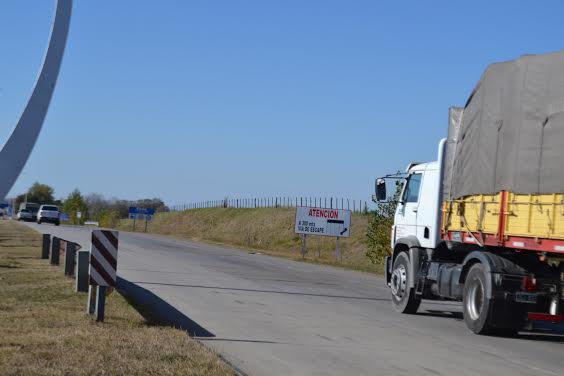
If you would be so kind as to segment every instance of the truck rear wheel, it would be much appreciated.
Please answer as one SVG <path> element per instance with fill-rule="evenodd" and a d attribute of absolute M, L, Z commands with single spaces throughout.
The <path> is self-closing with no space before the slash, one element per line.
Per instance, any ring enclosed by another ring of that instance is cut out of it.
<path fill-rule="evenodd" d="M 488 334 L 493 332 L 493 327 L 489 324 L 490 312 L 492 305 L 490 299 L 488 299 L 487 286 L 486 280 L 487 276 L 484 268 L 481 263 L 477 263 L 470 268 L 464 285 L 463 294 L 463 314 L 466 325 L 470 330 L 476 334 Z"/>
<path fill-rule="evenodd" d="M 391 279 L 391 297 L 393 307 L 397 312 L 411 314 L 416 313 L 421 303 L 421 299 L 415 296 L 415 289 L 409 287 L 411 280 L 414 276 L 410 275 L 410 261 L 407 252 L 400 252 L 396 257 L 392 268 Z"/>

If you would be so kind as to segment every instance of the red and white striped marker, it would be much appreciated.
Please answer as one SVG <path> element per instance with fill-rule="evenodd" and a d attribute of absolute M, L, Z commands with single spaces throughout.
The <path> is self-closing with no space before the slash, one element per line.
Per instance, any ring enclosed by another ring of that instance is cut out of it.
<path fill-rule="evenodd" d="M 92 230 L 92 236 L 90 254 L 89 279 L 89 284 L 99 286 L 116 286 L 117 255 L 118 247 L 118 231 L 102 230 Z"/>

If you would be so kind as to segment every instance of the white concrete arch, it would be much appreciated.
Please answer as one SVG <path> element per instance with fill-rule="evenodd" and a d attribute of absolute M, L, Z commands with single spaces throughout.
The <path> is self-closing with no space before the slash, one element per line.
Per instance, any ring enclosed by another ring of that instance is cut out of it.
<path fill-rule="evenodd" d="M 55 12 L 48 46 L 41 69 L 32 93 L 17 124 L 0 152 L 0 201 L 3 201 L 6 195 L 10 190 L 23 169 L 32 151 L 41 129 L 52 97 L 59 72 L 69 31 L 72 7 L 72 0 L 56 0 Z"/>

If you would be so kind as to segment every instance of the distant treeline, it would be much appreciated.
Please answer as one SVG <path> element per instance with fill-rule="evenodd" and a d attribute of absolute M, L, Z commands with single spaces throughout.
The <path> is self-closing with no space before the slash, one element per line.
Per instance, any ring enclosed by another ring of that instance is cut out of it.
<path fill-rule="evenodd" d="M 60 199 L 55 199 L 54 194 L 54 189 L 48 185 L 36 182 L 31 186 L 27 192 L 17 196 L 14 201 L 15 210 L 18 210 L 20 203 L 27 201 L 41 204 L 53 204 L 59 206 L 60 210 L 69 216 L 69 222 L 77 224 L 81 224 L 87 221 L 98 221 L 103 226 L 113 226 L 117 220 L 128 217 L 128 207 L 133 206 L 153 209 L 157 212 L 164 212 L 169 210 L 162 200 L 158 198 L 150 198 L 146 199 L 130 200 L 115 198 L 105 198 L 102 194 L 94 193 L 84 195 L 77 189 L 71 192 L 66 198 Z M 77 212 L 81 212 L 81 218 L 77 218 Z"/>

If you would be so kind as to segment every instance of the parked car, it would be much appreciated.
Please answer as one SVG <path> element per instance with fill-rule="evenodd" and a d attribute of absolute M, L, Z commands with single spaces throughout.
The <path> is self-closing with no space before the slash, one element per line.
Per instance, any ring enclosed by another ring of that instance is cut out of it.
<path fill-rule="evenodd" d="M 41 205 L 41 206 L 37 214 L 37 223 L 40 224 L 44 222 L 52 223 L 58 226 L 60 223 L 60 216 L 59 207 L 52 205 Z"/>
<path fill-rule="evenodd" d="M 19 209 L 21 211 L 25 209 L 32 213 L 32 220 L 35 221 L 37 220 L 37 213 L 40 207 L 40 205 L 36 203 L 30 202 L 24 202 L 20 204 Z"/>
<path fill-rule="evenodd" d="M 17 213 L 16 217 L 18 221 L 32 221 L 34 220 L 34 216 L 32 211 L 28 209 L 22 209 Z"/>

